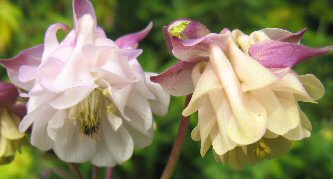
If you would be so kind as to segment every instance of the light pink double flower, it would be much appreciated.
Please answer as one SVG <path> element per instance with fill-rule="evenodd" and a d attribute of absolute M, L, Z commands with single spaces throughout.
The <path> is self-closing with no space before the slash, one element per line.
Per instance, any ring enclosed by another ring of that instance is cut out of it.
<path fill-rule="evenodd" d="M 44 44 L 25 50 L 15 57 L 0 62 L 7 70 L 12 82 L 27 92 L 24 96 L 30 98 L 27 105 L 28 113 L 20 124 L 20 131 L 26 131 L 32 124 L 31 144 L 44 151 L 52 149 L 59 158 L 67 162 L 84 162 L 89 161 L 98 166 L 111 166 L 122 163 L 130 158 L 135 147 L 144 147 L 152 143 L 153 127 L 152 112 L 162 115 L 166 113 L 169 105 L 169 97 L 158 84 L 151 82 L 149 78 L 152 74 L 144 72 L 136 59 L 143 51 L 137 48 L 138 44 L 150 31 L 152 24 L 140 32 L 124 36 L 114 41 L 107 38 L 102 28 L 98 27 L 93 6 L 89 0 L 73 0 L 74 20 L 74 29 L 70 30 L 69 26 L 59 23 L 50 26 L 46 32 Z M 69 34 L 59 43 L 56 34 L 58 30 L 63 30 Z"/>
<path fill-rule="evenodd" d="M 199 118 L 197 127 L 192 130 L 192 140 L 201 141 L 201 153 L 203 157 L 212 145 L 213 152 L 217 161 L 228 163 L 237 168 L 285 153 L 290 149 L 290 141 L 300 140 L 311 135 L 311 124 L 298 105 L 298 101 L 309 102 L 319 99 L 324 95 L 324 88 L 320 81 L 313 75 L 298 75 L 291 68 L 297 64 L 309 58 L 327 53 L 332 48 L 328 47 L 316 49 L 303 46 L 299 43 L 304 32 L 293 33 L 280 29 L 263 29 L 247 35 L 238 30 L 223 29 L 219 34 L 210 32 L 207 28 L 198 22 L 187 19 L 179 19 L 164 28 L 166 39 L 169 47 L 174 56 L 182 61 L 160 75 L 150 78 L 155 82 L 159 83 L 169 94 L 177 96 L 187 95 L 193 93 L 192 99 L 183 112 L 183 116 L 188 116 L 198 111 Z"/>

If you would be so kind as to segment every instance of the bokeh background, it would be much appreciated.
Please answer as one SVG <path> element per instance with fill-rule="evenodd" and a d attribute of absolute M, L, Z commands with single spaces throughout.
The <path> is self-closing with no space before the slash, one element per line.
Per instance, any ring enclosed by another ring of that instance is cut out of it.
<path fill-rule="evenodd" d="M 93 0 L 94 5 L 97 13 L 99 25 L 103 27 L 111 39 L 115 39 L 121 35 L 143 29 L 151 21 L 155 22 L 153 29 L 149 36 L 139 46 L 145 51 L 138 59 L 146 71 L 161 72 L 178 61 L 168 52 L 162 31 L 162 27 L 177 18 L 190 18 L 200 21 L 214 32 L 218 32 L 225 27 L 232 29 L 238 28 L 247 33 L 266 27 L 279 27 L 295 32 L 307 26 L 307 32 L 302 43 L 314 47 L 320 47 L 333 44 L 333 0 L 282 0 L 276 1 L 264 0 L 138 0 Z M 234 170 L 227 165 L 223 165 L 215 162 L 210 151 L 203 159 L 199 153 L 200 144 L 191 140 L 188 132 L 184 143 L 182 153 L 173 178 L 207 178 L 211 179 L 232 178 L 333 178 L 333 124 L 332 120 L 333 110 L 333 52 L 323 57 L 316 58 L 301 64 L 295 70 L 301 74 L 313 73 L 325 84 L 327 94 L 316 104 L 301 104 L 301 106 L 313 124 L 313 130 L 311 138 L 295 143 L 289 154 L 276 159 L 265 161 L 253 166 L 246 167 L 241 170 Z M 63 22 L 72 26 L 72 13 L 71 0 L 0 0 L 0 58 L 7 58 L 12 57 L 26 48 L 42 43 L 46 29 L 52 24 L 58 22 Z M 136 150 L 131 160 L 114 168 L 114 178 L 159 178 L 170 152 L 179 125 L 184 98 L 172 98 L 168 115 L 163 117 L 155 117 L 157 127 L 152 145 L 144 149 Z M 51 152 L 43 153 L 32 147 L 27 142 L 12 164 L 0 167 L 0 178 L 69 178 L 72 173 L 68 165 L 58 160 Z M 78 165 L 85 176 L 90 177 L 92 167 L 90 163 Z M 197 121 L 196 116 L 192 116 L 189 129 L 191 132 Z M 104 177 L 105 168 L 98 168 L 98 174 L 100 178 Z M 0 72 L 2 81 L 7 79 L 5 71 L 1 68 Z M 65 33 L 59 32 L 59 38 L 64 37 Z"/>

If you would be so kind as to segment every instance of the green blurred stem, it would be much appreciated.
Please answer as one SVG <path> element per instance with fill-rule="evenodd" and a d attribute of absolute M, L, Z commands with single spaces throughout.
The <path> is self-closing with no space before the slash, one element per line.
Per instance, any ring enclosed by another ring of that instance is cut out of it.
<path fill-rule="evenodd" d="M 98 168 L 95 166 L 93 166 L 92 169 L 92 179 L 97 179 L 98 172 Z"/>
<path fill-rule="evenodd" d="M 112 179 L 113 173 L 113 169 L 114 168 L 110 167 L 108 169 L 107 167 L 106 179 Z"/>
<path fill-rule="evenodd" d="M 80 172 L 78 168 L 77 164 L 73 163 L 70 163 L 71 168 L 73 171 L 77 176 L 77 178 L 81 179 L 85 179 L 84 178 Z"/>
<path fill-rule="evenodd" d="M 169 179 L 173 173 L 174 170 L 177 162 L 179 158 L 181 152 L 181 148 L 188 128 L 189 118 L 191 116 L 185 117 L 183 116 L 181 120 L 180 126 L 178 132 L 177 137 L 174 144 L 170 155 L 168 161 L 161 177 L 161 179 Z M 192 95 L 189 95 L 186 97 L 184 109 L 187 106 L 191 99 Z"/>

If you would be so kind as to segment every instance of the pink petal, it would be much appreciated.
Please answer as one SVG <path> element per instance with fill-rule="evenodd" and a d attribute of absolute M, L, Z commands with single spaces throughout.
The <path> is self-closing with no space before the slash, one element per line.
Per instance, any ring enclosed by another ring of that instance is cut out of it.
<path fill-rule="evenodd" d="M 116 44 L 121 48 L 123 48 L 134 49 L 138 47 L 138 42 L 144 39 L 148 34 L 151 31 L 153 24 L 151 21 L 146 28 L 139 32 L 134 33 L 126 35 L 121 37 L 116 40 Z"/>
<path fill-rule="evenodd" d="M 53 108 L 58 109 L 66 109 L 73 106 L 77 104 L 86 98 L 97 86 L 89 86 L 85 87 L 80 87 L 68 89 L 55 98 L 49 103 Z"/>
<path fill-rule="evenodd" d="M 92 4 L 90 0 L 73 0 L 73 6 L 74 24 L 76 30 L 78 27 L 78 21 L 82 16 L 86 14 L 90 14 L 94 20 L 95 24 L 97 22 L 96 18 L 95 11 Z"/>
<path fill-rule="evenodd" d="M 173 48 L 174 48 L 172 42 L 175 39 L 180 39 L 177 37 L 173 38 L 168 31 L 179 24 L 183 22 L 189 22 L 188 26 L 181 32 L 181 34 L 184 38 L 185 39 L 194 39 L 202 37 L 210 33 L 210 31 L 202 24 L 200 22 L 194 21 L 190 19 L 181 18 L 173 21 L 168 25 L 163 27 L 163 31 L 165 36 L 168 47 L 170 50 L 171 52 Z"/>
<path fill-rule="evenodd" d="M 263 66 L 270 68 L 284 68 L 289 67 L 291 68 L 297 64 L 310 58 L 328 53 L 333 47 L 332 46 L 328 47 L 320 48 L 311 48 L 307 47 L 297 44 L 287 42 L 271 41 L 265 41 L 265 42 L 253 45 L 249 48 L 249 55 L 258 60 Z"/>
<path fill-rule="evenodd" d="M 170 94 L 176 96 L 184 96 L 192 93 L 194 89 L 191 76 L 192 70 L 194 67 L 196 63 L 181 61 L 167 70 L 167 71 L 157 76 L 154 76 L 150 77 L 151 81 L 157 83 L 159 83 L 163 88 L 165 90 Z"/>
<path fill-rule="evenodd" d="M 42 58 L 44 47 L 43 45 L 39 45 L 25 50 L 20 53 L 20 54 L 13 58 L 5 60 L 0 60 L 0 64 L 6 68 L 9 76 L 12 82 L 13 83 L 23 89 L 28 90 L 33 86 L 32 82 L 27 83 L 19 81 L 18 76 L 19 74 L 19 70 L 22 65 L 31 66 L 37 66 L 39 65 Z"/>
<path fill-rule="evenodd" d="M 1 108 L 6 107 L 8 107 L 14 104 L 16 101 L 19 94 L 17 88 L 13 85 L 9 83 L 1 82 L 0 83 L 0 106 Z"/>
<path fill-rule="evenodd" d="M 292 33 L 288 31 L 282 29 L 274 28 L 267 28 L 261 30 L 272 40 L 280 41 L 285 42 L 295 43 L 299 44 L 302 38 L 302 37 L 306 31 L 306 28 L 305 28 L 298 32 L 294 33 Z"/>
<path fill-rule="evenodd" d="M 57 31 L 61 29 L 65 31 L 65 32 L 69 32 L 70 28 L 65 24 L 61 23 L 58 23 L 51 25 L 48 29 L 45 35 L 44 43 L 45 47 L 44 50 L 43 59 L 56 49 L 59 45 L 59 42 L 57 38 Z"/>

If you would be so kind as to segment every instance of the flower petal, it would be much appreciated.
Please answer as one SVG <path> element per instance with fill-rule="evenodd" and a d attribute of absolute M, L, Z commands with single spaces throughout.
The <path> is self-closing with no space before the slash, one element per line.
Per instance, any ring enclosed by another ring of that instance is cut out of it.
<path fill-rule="evenodd" d="M 287 42 L 271 41 L 264 41 L 266 42 L 259 43 L 251 46 L 249 50 L 249 54 L 259 62 L 263 65 L 268 68 L 284 68 L 289 67 L 291 68 L 300 63 L 312 57 L 319 56 L 327 53 L 332 50 L 332 46 L 321 48 L 311 48 L 307 47 L 297 44 Z"/>
<path fill-rule="evenodd" d="M 65 24 L 61 23 L 57 23 L 52 25 L 48 28 L 48 29 L 45 35 L 44 44 L 45 46 L 42 59 L 44 59 L 50 55 L 52 51 L 53 52 L 59 45 L 59 42 L 57 38 L 57 31 L 61 29 L 65 31 L 65 32 L 69 32 L 70 28 L 70 27 Z"/>
<path fill-rule="evenodd" d="M 87 97 L 97 86 L 96 85 L 94 86 L 80 87 L 68 89 L 62 93 L 60 94 L 51 101 L 49 103 L 53 108 L 58 109 L 64 109 L 68 108 L 77 104 Z"/>
<path fill-rule="evenodd" d="M 153 24 L 151 21 L 146 28 L 139 32 L 134 33 L 123 36 L 119 38 L 115 41 L 117 45 L 121 48 L 130 49 L 136 49 L 138 46 L 138 42 L 142 40 L 148 35 L 151 30 L 153 26 Z"/>
<path fill-rule="evenodd" d="M 299 44 L 303 36 L 307 29 L 305 28 L 296 33 L 292 33 L 286 30 L 277 28 L 267 28 L 260 30 L 262 31 L 272 40 L 284 42 L 288 42 L 292 43 Z"/>
<path fill-rule="evenodd" d="M 92 159 L 96 152 L 96 140 L 91 140 L 91 138 L 87 136 L 81 134 L 78 127 L 72 125 L 68 132 L 70 132 L 67 136 L 67 138 L 68 142 L 64 145 L 58 143 L 54 144 L 53 149 L 54 151 L 60 159 L 66 162 L 70 162 L 79 163 L 86 162 L 91 159 Z"/>
<path fill-rule="evenodd" d="M 77 30 L 78 26 L 78 22 L 80 18 L 86 14 L 90 14 L 93 19 L 95 23 L 95 27 L 97 22 L 96 18 L 95 11 L 92 4 L 90 0 L 73 0 L 73 9 L 74 21 L 74 25 Z"/>
<path fill-rule="evenodd" d="M 228 128 L 228 133 L 230 138 L 236 143 L 246 145 L 254 142 L 260 139 L 264 135 L 266 128 L 266 122 L 267 115 L 264 107 L 256 100 L 252 96 L 245 93 L 241 90 L 241 87 L 237 77 L 229 61 L 223 52 L 220 48 L 216 46 L 211 46 L 211 61 L 215 72 L 220 80 L 229 102 L 230 106 L 232 110 L 234 119 L 231 119 Z"/>
<path fill-rule="evenodd" d="M 303 75 L 299 76 L 299 79 L 303 85 L 305 89 L 312 99 L 315 100 L 321 99 L 324 95 L 325 91 L 325 88 L 321 82 L 315 76 L 311 74 L 306 74 L 308 75 Z"/>
<path fill-rule="evenodd" d="M 229 57 L 233 67 L 240 81 L 242 81 L 242 89 L 244 92 L 264 87 L 269 85 L 276 81 L 277 79 L 273 74 L 273 73 L 264 67 L 254 59 L 249 56 L 241 51 L 233 40 L 231 38 L 227 41 L 228 45 L 227 56 Z"/>
<path fill-rule="evenodd" d="M 167 93 L 176 96 L 184 96 L 189 94 L 193 92 L 194 88 L 191 78 L 191 76 L 192 70 L 195 65 L 195 63 L 180 61 L 182 62 L 180 62 L 173 66 L 163 73 L 157 76 L 154 76 L 150 77 L 151 81 L 157 83 L 159 83 Z"/>
<path fill-rule="evenodd" d="M 150 77 L 153 76 L 158 75 L 155 73 L 145 73 L 146 79 L 146 84 L 151 92 L 152 92 L 155 98 L 155 99 L 148 100 L 152 111 L 153 112 L 156 114 L 161 116 L 166 114 L 168 111 L 168 109 L 170 101 L 170 97 L 163 89 L 159 84 L 151 82 Z"/>
<path fill-rule="evenodd" d="M 18 77 L 20 68 L 22 65 L 33 66 L 37 66 L 39 65 L 41 61 L 44 48 L 44 46 L 43 45 L 39 45 L 25 50 L 20 53 L 20 54 L 13 58 L 5 60 L 0 60 L 0 64 L 6 68 L 10 79 L 12 83 L 23 89 L 28 90 L 33 86 L 33 82 L 24 83 L 19 80 Z"/>
<path fill-rule="evenodd" d="M 122 127 L 119 128 L 117 132 L 116 132 L 112 129 L 110 125 L 103 125 L 103 133 L 105 142 L 108 149 L 111 154 L 116 162 L 116 163 L 121 164 L 132 156 L 133 152 L 134 146 L 133 140 L 126 128 Z"/>
<path fill-rule="evenodd" d="M 17 119 L 17 117 L 10 114 L 8 112 L 6 109 L 2 109 L 0 112 L 1 118 L 0 123 L 1 121 L 1 137 L 3 137 L 7 139 L 13 140 L 22 138 L 24 135 L 24 134 L 19 132 L 17 124 L 16 125 L 13 118 L 16 117 Z"/>

